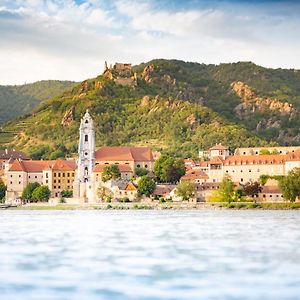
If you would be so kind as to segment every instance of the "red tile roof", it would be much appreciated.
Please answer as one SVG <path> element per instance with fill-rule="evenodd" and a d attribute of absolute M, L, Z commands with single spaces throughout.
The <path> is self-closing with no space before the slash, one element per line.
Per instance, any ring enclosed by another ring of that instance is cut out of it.
<path fill-rule="evenodd" d="M 217 165 L 223 164 L 224 160 L 222 158 L 218 157 L 213 157 L 209 162 L 208 160 L 208 164 L 211 164 L 209 165 L 214 164 L 219 164 Z"/>
<path fill-rule="evenodd" d="M 252 164 L 283 164 L 285 161 L 287 157 L 286 155 L 251 155 L 249 156 L 241 155 L 239 156 L 231 156 L 226 158 L 224 162 L 225 165 L 229 165 Z"/>
<path fill-rule="evenodd" d="M 75 170 L 77 166 L 76 165 L 75 161 L 58 160 L 54 161 L 31 160 L 26 161 L 19 160 L 15 160 L 11 166 L 9 170 L 10 171 L 21 171 L 29 173 L 32 172 L 42 172 L 43 170 L 50 169 L 64 171 L 71 171 Z"/>
<path fill-rule="evenodd" d="M 207 174 L 203 171 L 199 169 L 190 169 L 192 170 L 188 170 L 186 174 L 180 178 L 183 180 L 188 180 L 203 179 L 207 179 L 209 178 Z"/>
<path fill-rule="evenodd" d="M 153 155 L 151 149 L 148 147 L 124 147 L 126 146 L 112 147 L 104 146 L 97 150 L 95 154 L 96 157 L 96 161 L 153 161 Z"/>
<path fill-rule="evenodd" d="M 119 170 L 121 173 L 126 172 L 131 172 L 131 173 L 133 172 L 130 166 L 129 165 L 119 164 L 121 165 L 117 165 L 119 169 Z M 97 164 L 99 165 L 96 165 L 93 171 L 93 172 L 98 173 L 102 173 L 105 167 L 109 165 Z"/>

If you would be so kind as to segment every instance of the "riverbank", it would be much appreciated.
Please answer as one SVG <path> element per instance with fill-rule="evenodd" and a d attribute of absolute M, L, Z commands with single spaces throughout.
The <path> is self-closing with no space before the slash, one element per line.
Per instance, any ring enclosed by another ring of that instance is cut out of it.
<path fill-rule="evenodd" d="M 74 205 L 68 204 L 64 204 L 50 205 L 47 203 L 43 203 L 27 204 L 22 206 L 12 207 L 5 208 L 11 210 L 131 210 L 129 209 L 138 210 L 208 210 L 218 210 L 233 209 L 237 210 L 246 209 L 278 210 L 300 210 L 300 203 L 245 203 L 236 202 L 228 203 L 177 203 L 172 202 L 168 203 L 103 203 L 95 205 L 85 204 Z"/>

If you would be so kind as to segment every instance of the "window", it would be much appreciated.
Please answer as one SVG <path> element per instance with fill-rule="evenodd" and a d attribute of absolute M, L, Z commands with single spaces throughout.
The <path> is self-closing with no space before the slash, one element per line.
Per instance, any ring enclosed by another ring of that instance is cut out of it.
<path fill-rule="evenodd" d="M 56 189 L 56 186 L 54 186 L 54 189 Z"/>
<path fill-rule="evenodd" d="M 140 168 L 140 164 L 137 164 L 137 168 Z"/>
<path fill-rule="evenodd" d="M 243 178 L 242 177 L 240 181 L 243 182 Z"/>
<path fill-rule="evenodd" d="M 61 183 L 61 180 L 58 180 L 58 183 Z"/>
<path fill-rule="evenodd" d="M 48 173 L 46 173 L 46 178 L 48 178 Z"/>
<path fill-rule="evenodd" d="M 88 152 L 85 152 L 85 156 L 88 156 Z"/>
<path fill-rule="evenodd" d="M 37 176 L 35 176 L 35 179 L 37 179 Z"/>
<path fill-rule="evenodd" d="M 58 177 L 62 177 L 60 175 L 62 174 L 58 173 Z"/>
<path fill-rule="evenodd" d="M 55 178 L 57 176 L 55 172 L 54 175 Z"/>
<path fill-rule="evenodd" d="M 85 135 L 85 142 L 88 142 L 88 135 Z"/>
<path fill-rule="evenodd" d="M 249 169 L 249 172 L 251 172 L 251 169 Z"/>
<path fill-rule="evenodd" d="M 146 163 L 145 168 L 148 168 L 148 165 Z"/>
<path fill-rule="evenodd" d="M 19 186 L 21 184 L 20 180 L 19 182 Z"/>
<path fill-rule="evenodd" d="M 70 177 L 70 173 L 67 173 L 67 177 Z"/>
<path fill-rule="evenodd" d="M 21 178 L 21 175 L 19 175 L 19 178 Z"/>
<path fill-rule="evenodd" d="M 11 186 L 12 185 L 12 181 L 10 181 Z"/>
<path fill-rule="evenodd" d="M 10 175 L 11 179 L 13 176 L 14 175 Z"/>
<path fill-rule="evenodd" d="M 63 172 L 62 177 L 65 177 L 65 173 L 64 174 Z"/>
<path fill-rule="evenodd" d="M 88 124 L 90 122 L 87 120 L 85 120 L 85 124 Z"/>
<path fill-rule="evenodd" d="M 46 180 L 47 185 L 48 184 L 48 180 Z"/>
<path fill-rule="evenodd" d="M 56 180 L 54 180 L 54 183 L 56 183 Z"/>

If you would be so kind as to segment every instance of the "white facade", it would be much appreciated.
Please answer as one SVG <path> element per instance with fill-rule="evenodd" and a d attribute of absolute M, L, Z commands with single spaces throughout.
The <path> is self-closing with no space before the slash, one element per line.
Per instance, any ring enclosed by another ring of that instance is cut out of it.
<path fill-rule="evenodd" d="M 78 152 L 79 157 L 78 160 L 78 166 L 77 170 L 76 179 L 74 182 L 74 197 L 82 198 L 86 198 L 91 203 L 92 189 L 92 175 L 93 169 L 95 165 L 95 133 L 94 124 L 92 118 L 87 110 L 81 121 L 79 132 L 80 134 Z"/>

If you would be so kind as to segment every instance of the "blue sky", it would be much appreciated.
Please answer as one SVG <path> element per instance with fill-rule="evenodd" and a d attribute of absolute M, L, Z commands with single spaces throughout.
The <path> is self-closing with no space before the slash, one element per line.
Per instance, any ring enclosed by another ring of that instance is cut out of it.
<path fill-rule="evenodd" d="M 189 0 L 185 1 L 157 0 L 138 1 L 134 0 L 117 0 L 113 1 L 95 0 L 0 0 L 0 84 L 18 84 L 45 79 L 57 79 L 82 80 L 93 77 L 102 72 L 105 59 L 108 63 L 121 62 L 141 63 L 156 58 L 173 58 L 204 63 L 218 64 L 223 62 L 252 61 L 263 66 L 277 68 L 300 68 L 300 1 L 274 1 L 228 0 L 219 1 L 213 0 Z"/>

